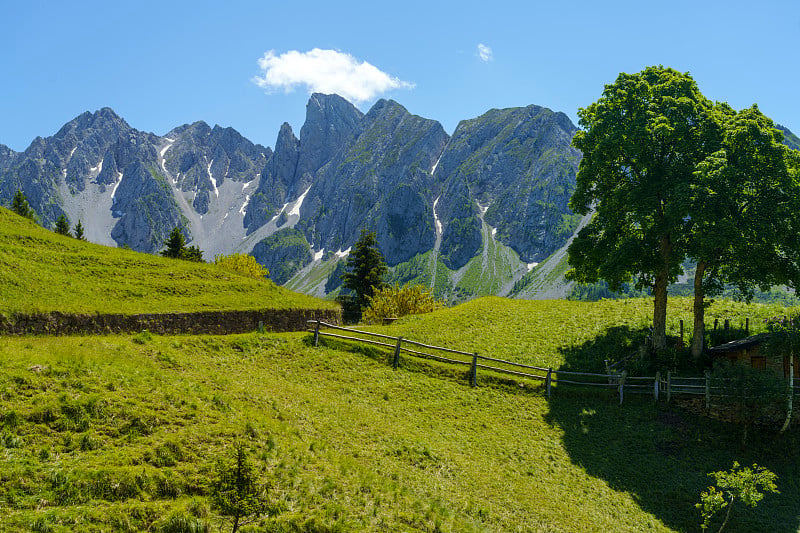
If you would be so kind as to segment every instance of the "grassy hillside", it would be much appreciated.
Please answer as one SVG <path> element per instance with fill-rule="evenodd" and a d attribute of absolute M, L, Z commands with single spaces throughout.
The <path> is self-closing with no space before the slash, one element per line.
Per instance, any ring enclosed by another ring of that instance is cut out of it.
<path fill-rule="evenodd" d="M 588 371 L 604 370 L 603 359 L 618 360 L 635 352 L 641 339 L 647 334 L 652 320 L 653 303 L 651 299 L 604 300 L 597 302 L 577 302 L 562 300 L 518 300 L 495 297 L 487 297 L 470 301 L 455 307 L 424 315 L 409 316 L 388 327 L 375 328 L 393 335 L 461 350 L 538 366 L 558 368 L 563 366 Z M 727 318 L 733 327 L 740 328 L 749 317 L 751 334 L 764 331 L 764 318 L 791 314 L 792 310 L 781 305 L 746 304 L 727 300 L 713 302 L 706 311 L 706 320 L 712 330 L 715 318 L 722 325 Z M 684 340 L 687 346 L 691 338 L 692 316 L 692 298 L 669 298 L 666 333 L 676 339 L 680 333 L 680 320 L 684 320 Z"/>
<path fill-rule="evenodd" d="M 334 304 L 291 292 L 270 282 L 261 282 L 209 265 L 170 259 L 83 242 L 56 234 L 0 207 L 0 313 L 21 312 L 25 313 L 55 311 L 85 313 L 155 313 L 206 310 L 285 308 L 328 308 Z"/>
<path fill-rule="evenodd" d="M 756 462 L 777 472 L 780 494 L 767 497 L 755 511 L 736 509 L 727 530 L 793 532 L 800 526 L 800 433 L 795 429 L 782 436 L 771 429 L 751 432 L 748 448 L 740 449 L 739 428 L 631 397 L 621 408 L 611 393 L 556 391 L 549 402 L 537 387 L 467 387 L 462 376 L 432 375 L 420 363 L 392 371 L 386 353 L 334 343 L 314 349 L 304 334 L 158 337 L 141 334 L 132 336 L 0 339 L 0 530 L 19 531 L 189 531 L 187 524 L 206 524 L 215 532 L 223 520 L 210 502 L 218 461 L 230 459 L 233 443 L 244 442 L 262 480 L 270 485 L 267 497 L 274 512 L 256 531 L 696 531 L 701 520 L 693 505 L 709 482 L 708 472 Z M 646 302 L 523 302 L 487 298 L 383 328 L 384 332 L 547 365 L 565 365 L 574 353 L 584 354 L 614 326 L 645 324 L 650 309 Z M 712 306 L 710 313 L 759 316 L 771 310 L 760 306 L 738 307 L 723 303 Z M 689 305 L 683 300 L 670 313 Z"/>

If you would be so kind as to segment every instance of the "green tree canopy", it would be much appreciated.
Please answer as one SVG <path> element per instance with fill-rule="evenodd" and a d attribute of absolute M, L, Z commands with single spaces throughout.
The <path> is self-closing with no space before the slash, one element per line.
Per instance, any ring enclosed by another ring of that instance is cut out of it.
<path fill-rule="evenodd" d="M 61 214 L 58 218 L 55 225 L 54 229 L 55 233 L 66 236 L 70 236 L 70 226 L 65 215 Z"/>
<path fill-rule="evenodd" d="M 797 156 L 782 143 L 783 135 L 755 105 L 738 113 L 725 104 L 716 104 L 717 120 L 723 132 L 718 149 L 701 162 L 692 176 L 685 230 L 687 254 L 697 265 L 694 282 L 694 322 L 692 354 L 697 359 L 703 350 L 705 295 L 721 292 L 727 284 L 736 286 L 744 295 L 751 296 L 756 287 L 766 292 L 773 284 L 797 285 L 798 274 L 797 259 L 800 254 L 800 183 L 791 175 L 791 160 Z"/>
<path fill-rule="evenodd" d="M 383 279 L 388 269 L 383 257 L 377 246 L 376 233 L 362 230 L 360 237 L 347 259 L 346 270 L 342 276 L 343 286 L 355 294 L 355 302 L 360 310 L 369 306 L 369 298 L 373 296 L 376 290 L 382 288 L 385 284 Z"/>
<path fill-rule="evenodd" d="M 35 220 L 35 213 L 29 204 L 25 195 L 21 190 L 17 190 L 12 201 L 12 211 L 19 215 L 31 220 Z"/>
<path fill-rule="evenodd" d="M 697 165 L 717 149 L 721 135 L 720 127 L 714 119 L 712 103 L 702 95 L 690 75 L 659 66 L 647 68 L 638 74 L 620 74 L 614 84 L 606 85 L 600 100 L 577 112 L 583 129 L 574 136 L 573 145 L 584 153 L 577 174 L 577 186 L 569 206 L 574 211 L 585 215 L 595 209 L 595 216 L 579 233 L 569 247 L 569 260 L 573 268 L 568 274 L 571 279 L 582 282 L 594 282 L 604 278 L 615 291 L 635 277 L 638 288 L 651 287 L 654 298 L 653 342 L 656 349 L 666 346 L 666 320 L 667 286 L 681 272 L 681 264 L 686 254 L 680 238 L 687 211 L 687 199 L 692 177 Z"/>

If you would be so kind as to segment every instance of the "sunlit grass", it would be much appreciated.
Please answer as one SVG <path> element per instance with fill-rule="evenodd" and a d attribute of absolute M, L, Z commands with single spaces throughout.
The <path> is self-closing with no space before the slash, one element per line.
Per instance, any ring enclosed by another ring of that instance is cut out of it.
<path fill-rule="evenodd" d="M 27 313 L 57 311 L 71 313 L 155 313 L 209 310 L 288 309 L 332 308 L 335 304 L 295 293 L 267 281 L 259 281 L 210 265 L 171 259 L 88 243 L 56 234 L 0 207 L 0 313 Z"/>

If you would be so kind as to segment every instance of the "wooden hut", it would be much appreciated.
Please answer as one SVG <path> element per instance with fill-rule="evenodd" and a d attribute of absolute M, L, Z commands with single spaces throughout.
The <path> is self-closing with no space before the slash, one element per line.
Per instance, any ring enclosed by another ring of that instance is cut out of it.
<path fill-rule="evenodd" d="M 767 358 L 761 347 L 769 337 L 769 333 L 762 333 L 713 347 L 708 350 L 715 362 L 720 361 L 728 361 L 732 363 L 744 364 L 757 369 L 772 369 L 778 372 L 783 372 L 784 377 L 789 377 L 789 357 L 785 356 L 782 362 L 772 358 Z M 800 376 L 800 354 L 796 354 L 794 361 L 794 377 Z M 800 352 L 800 346 L 797 351 Z"/>

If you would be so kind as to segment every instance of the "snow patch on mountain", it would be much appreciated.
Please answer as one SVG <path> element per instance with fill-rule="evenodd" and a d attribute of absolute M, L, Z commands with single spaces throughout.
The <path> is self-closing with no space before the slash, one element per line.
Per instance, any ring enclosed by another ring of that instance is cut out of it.
<path fill-rule="evenodd" d="M 216 196 L 219 197 L 219 191 L 217 185 L 216 179 L 213 176 L 211 169 L 214 160 L 212 159 L 209 163 L 207 169 L 210 180 L 214 190 Z"/>
<path fill-rule="evenodd" d="M 287 213 L 288 216 L 300 216 L 300 209 L 307 195 L 311 188 L 310 185 L 300 196 L 293 204 L 291 209 Z"/>

